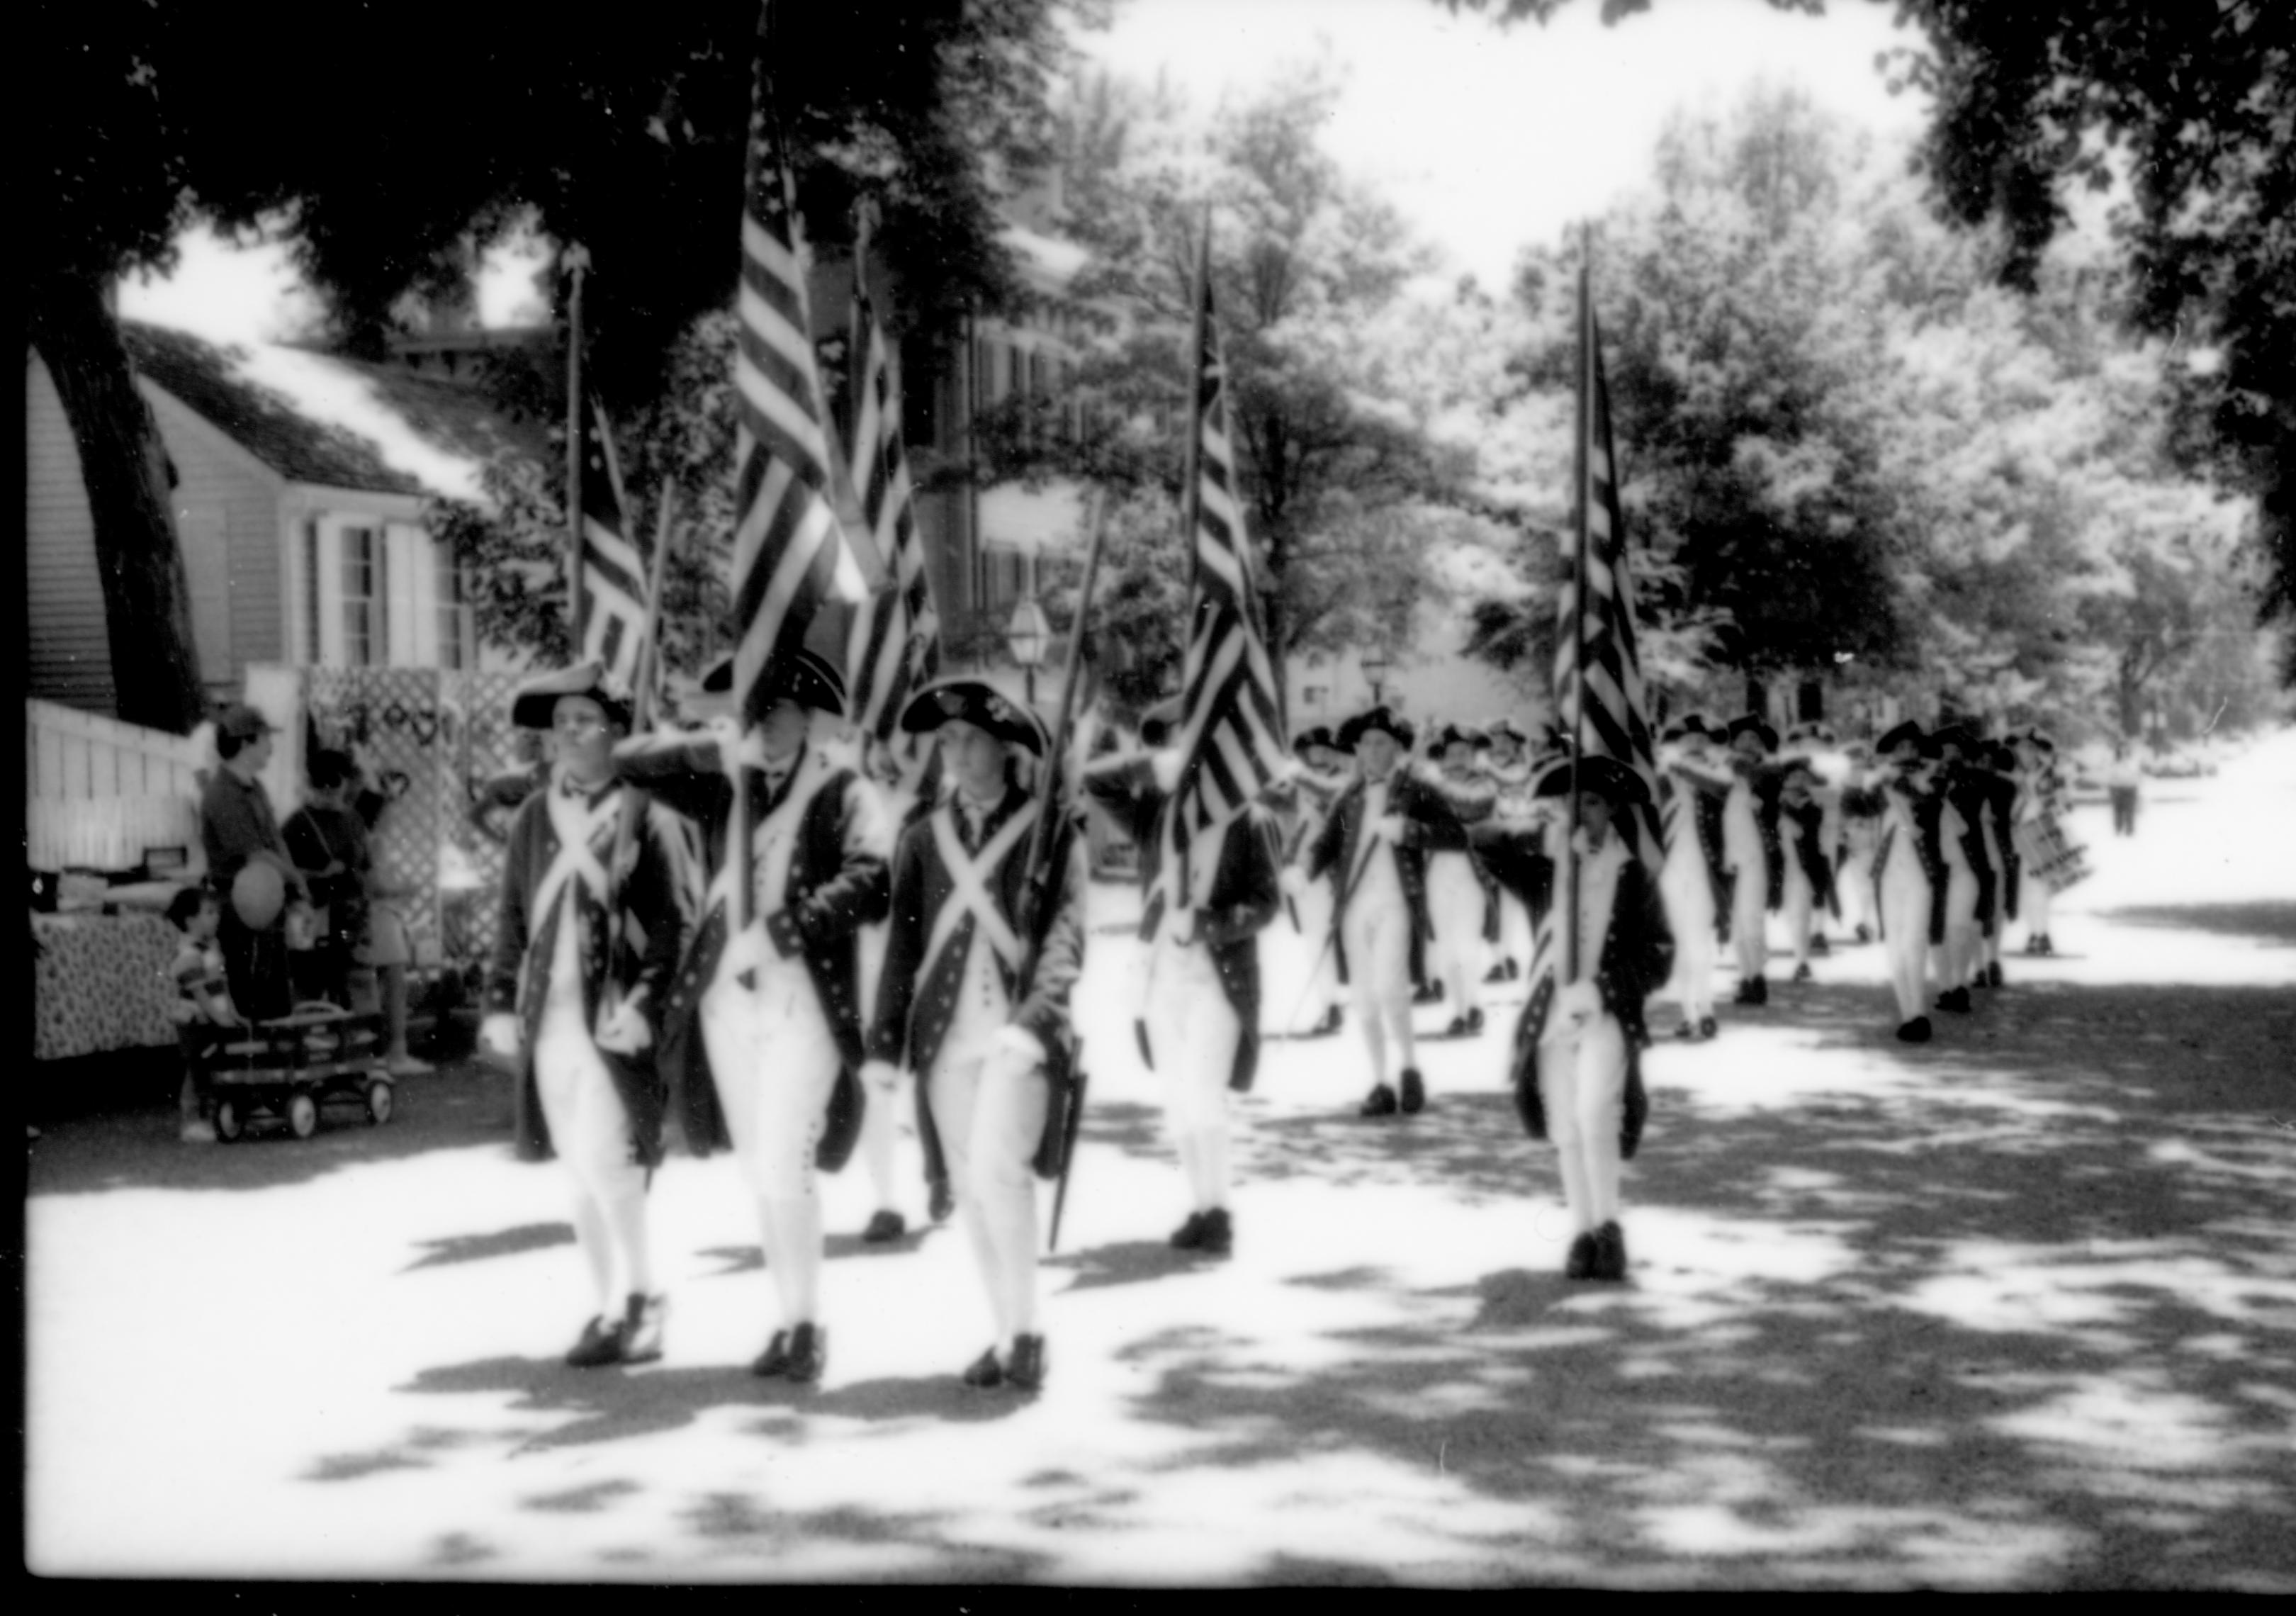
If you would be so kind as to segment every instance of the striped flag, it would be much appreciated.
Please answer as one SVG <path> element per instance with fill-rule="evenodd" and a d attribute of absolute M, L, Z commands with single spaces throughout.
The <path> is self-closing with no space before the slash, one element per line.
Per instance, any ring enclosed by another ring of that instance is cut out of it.
<path fill-rule="evenodd" d="M 580 445 L 581 496 L 581 619 L 578 627 L 581 660 L 598 661 L 624 689 L 635 689 L 647 597 L 647 557 L 638 536 L 627 526 L 614 462 L 611 431 L 602 406 L 592 401 L 594 429 Z"/>
<path fill-rule="evenodd" d="M 1664 844 L 1656 814 L 1658 775 L 1639 670 L 1624 521 L 1618 496 L 1608 398 L 1599 349 L 1599 333 L 1591 302 L 1589 267 L 1582 263 L 1577 501 L 1584 515 L 1579 559 L 1561 595 L 1554 682 L 1558 726 L 1591 757 L 1607 757 L 1635 770 L 1647 789 L 1650 800 L 1619 826 L 1653 875 L 1663 862 Z"/>
<path fill-rule="evenodd" d="M 735 508 L 732 584 L 736 638 L 734 685 L 736 710 L 749 714 L 771 664 L 799 649 L 816 610 L 832 599 L 860 603 L 867 590 L 832 504 L 832 470 L 790 177 L 774 113 L 761 6 L 759 49 L 754 65 L 737 313 Z"/>
<path fill-rule="evenodd" d="M 1226 373 L 1211 299 L 1208 228 L 1198 257 L 1195 321 L 1195 431 L 1189 505 L 1193 521 L 1192 571 L 1181 718 L 1177 741 L 1183 764 L 1164 815 L 1158 869 L 1144 914 L 1143 936 L 1152 936 L 1168 901 L 1200 907 L 1218 865 L 1220 834 L 1270 782 L 1285 756 L 1275 676 L 1267 652 L 1254 562 L 1244 527 L 1233 443 Z M 1191 859 L 1200 842 L 1206 853 Z"/>
<path fill-rule="evenodd" d="M 939 675 L 939 625 L 912 504 L 912 492 L 903 445 L 900 394 L 892 357 L 857 267 L 853 350 L 862 368 L 855 395 L 849 461 L 857 501 L 878 554 L 886 558 L 890 578 L 855 617 L 849 646 L 847 677 L 852 721 L 890 749 L 906 770 L 914 767 L 925 739 L 899 732 L 898 719 L 913 690 Z"/>
<path fill-rule="evenodd" d="M 1576 497 L 1581 522 L 1577 559 L 1561 595 L 1554 681 L 1558 727 L 1576 738 L 1583 757 L 1608 757 L 1635 770 L 1649 791 L 1649 802 L 1615 822 L 1614 828 L 1654 878 L 1664 862 L 1665 844 L 1657 816 L 1657 771 L 1639 671 L 1624 521 L 1618 496 L 1609 406 L 1591 298 L 1590 268 L 1581 263 Z M 1554 892 L 1536 930 L 1529 980 L 1532 986 L 1517 1036 L 1519 1063 L 1543 1031 L 1556 992 L 1562 948 L 1557 930 L 1570 918 L 1566 850 L 1558 859 Z M 1575 977 L 1593 978 L 1603 939 L 1585 939 L 1578 942 Z"/>

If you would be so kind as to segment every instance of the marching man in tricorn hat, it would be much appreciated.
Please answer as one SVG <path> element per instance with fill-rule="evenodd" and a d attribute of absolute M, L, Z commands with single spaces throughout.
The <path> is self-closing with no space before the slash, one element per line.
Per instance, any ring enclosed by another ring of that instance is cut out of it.
<path fill-rule="evenodd" d="M 1711 732 L 1702 717 L 1692 713 L 1669 725 L 1660 735 L 1660 803 L 1667 852 L 1659 883 L 1676 947 L 1674 980 L 1677 986 L 1682 1019 L 1677 1036 L 1700 1041 L 1718 1035 L 1712 988 L 1721 939 L 1728 926 L 1731 882 L 1722 865 L 1722 817 L 1733 776 L 1710 753 Z"/>
<path fill-rule="evenodd" d="M 1649 798 L 1636 771 L 1604 756 L 1550 765 L 1533 788 L 1538 796 L 1568 800 L 1576 783 L 1578 817 L 1576 907 L 1569 879 L 1536 830 L 1486 835 L 1478 842 L 1496 879 L 1521 893 L 1535 911 L 1546 912 L 1551 893 L 1554 970 L 1536 982 L 1517 1030 L 1513 1079 L 1518 1112 L 1530 1137 L 1552 1140 L 1575 1233 L 1563 1271 L 1570 1279 L 1623 1279 L 1628 1259 L 1620 1221 L 1620 1163 L 1635 1155 L 1648 1110 L 1638 1060 L 1648 1042 L 1644 1001 L 1669 975 L 1674 947 L 1655 882 L 1615 827 L 1616 819 Z"/>
<path fill-rule="evenodd" d="M 1427 861 L 1427 889 L 1432 941 L 1430 973 L 1444 984 L 1453 1016 L 1447 1031 L 1452 1038 L 1480 1034 L 1484 1022 L 1480 993 L 1491 946 L 1496 939 L 1496 890 L 1470 849 L 1430 852 Z M 1437 737 L 1437 768 L 1425 777 L 1464 825 L 1472 826 L 1494 816 L 1498 788 L 1480 766 L 1480 754 L 1488 748 L 1488 739 L 1479 731 L 1447 724 Z"/>
<path fill-rule="evenodd" d="M 1259 933 L 1275 917 L 1279 903 L 1276 830 L 1268 811 L 1255 802 L 1230 818 L 1217 844 L 1202 847 L 1185 875 L 1189 890 L 1164 894 L 1165 902 L 1144 912 L 1141 934 L 1149 949 L 1137 1029 L 1142 1050 L 1160 1080 L 1168 1129 L 1188 1182 L 1191 1212 L 1170 1238 L 1174 1247 L 1224 1257 L 1234 1249 L 1230 1200 L 1228 1091 L 1248 1092 L 1254 1078 L 1260 1043 Z M 1142 853 L 1142 889 L 1151 890 L 1183 758 L 1178 747 L 1166 743 L 1183 714 L 1177 697 L 1146 714 L 1142 736 L 1152 750 L 1145 754 L 1121 752 L 1091 762 L 1082 775 L 1085 789 L 1122 823 Z"/>
<path fill-rule="evenodd" d="M 1898 1015 L 1898 1039 L 1910 1043 L 1928 1042 L 1932 1036 L 1925 980 L 1933 945 L 1941 945 L 1945 938 L 1947 871 L 1940 839 L 1944 805 L 1935 770 L 1935 750 L 1917 723 L 1907 720 L 1889 730 L 1876 742 L 1882 826 L 1873 865 L 1885 957 Z"/>
<path fill-rule="evenodd" d="M 628 702 L 593 662 L 529 681 L 513 695 L 512 723 L 552 734 L 556 755 L 548 785 L 524 800 L 510 830 L 481 1043 L 496 1057 L 517 1066 L 514 1125 L 521 1160 L 560 1159 L 571 1183 L 576 1240 L 590 1268 L 597 1306 L 566 1361 L 578 1367 L 660 1358 L 666 1300 L 653 1292 L 644 1197 L 660 1154 L 666 1087 L 653 1057 L 661 1003 L 699 900 L 699 871 L 687 827 L 668 808 L 649 802 L 621 859 L 614 860 L 625 797 L 611 751 L 631 717 Z"/>
<path fill-rule="evenodd" d="M 1382 704 L 1349 720 L 1337 735 L 1339 750 L 1354 752 L 1359 775 L 1342 793 L 1307 855 L 1304 880 L 1329 873 L 1335 895 L 1333 921 L 1341 980 L 1350 984 L 1371 1061 L 1374 1084 L 1359 1112 L 1368 1117 L 1417 1113 L 1426 1103 L 1411 1020 L 1414 985 L 1424 977 L 1423 949 L 1430 932 L 1424 872 L 1429 850 L 1464 849 L 1469 836 L 1441 796 L 1401 766 L 1415 732 Z M 1387 1082 L 1390 1043 L 1400 1061 L 1400 1094 Z"/>
<path fill-rule="evenodd" d="M 864 1102 L 857 1076 L 864 1057 L 857 974 L 859 930 L 886 914 L 891 832 L 878 793 L 809 740 L 812 714 L 842 718 L 843 681 L 824 660 L 802 649 L 777 662 L 758 692 L 752 722 L 712 719 L 710 742 L 637 740 L 623 750 L 622 767 L 705 829 L 713 872 L 706 911 L 664 1004 L 665 1063 L 679 1083 L 688 1143 L 699 1153 L 730 1143 L 756 1203 L 780 1320 L 750 1370 L 759 1376 L 814 1383 L 824 1373 L 827 1335 L 816 1315 L 824 1242 L 816 1169 L 840 1170 L 855 1143 Z M 749 923 L 737 931 L 733 925 L 738 865 L 733 833 L 737 800 L 750 823 Z M 730 660 L 704 677 L 704 693 L 731 689 Z"/>
<path fill-rule="evenodd" d="M 1031 1175 L 1056 1176 L 1075 1062 L 1069 1000 L 1082 963 L 1085 854 L 1072 822 L 1054 828 L 1045 915 L 1029 914 L 1029 854 L 1040 808 L 1015 775 L 1017 759 L 1029 753 L 1057 767 L 1038 721 L 984 682 L 957 677 L 926 686 L 903 710 L 901 727 L 911 734 L 938 731 L 950 794 L 900 837 L 893 862 L 890 929 L 867 1042 L 873 1089 L 895 1079 L 886 1068 L 910 1070 L 923 1084 L 964 1223 L 988 1297 L 996 1339 L 963 1374 L 966 1385 L 1037 1390 L 1046 1371 L 1046 1341 L 1037 1322 L 1037 1208 Z M 1019 980 L 1035 931 L 1042 939 L 1032 980 Z"/>
<path fill-rule="evenodd" d="M 1726 742 L 1734 778 L 1725 801 L 1723 823 L 1725 861 L 1734 874 L 1730 915 L 1732 941 L 1740 975 L 1735 1003 L 1754 1005 L 1767 1005 L 1767 915 L 1783 903 L 1784 874 L 1778 824 L 1779 777 L 1770 761 L 1777 748 L 1777 734 L 1756 715 L 1746 714 L 1730 722 Z"/>

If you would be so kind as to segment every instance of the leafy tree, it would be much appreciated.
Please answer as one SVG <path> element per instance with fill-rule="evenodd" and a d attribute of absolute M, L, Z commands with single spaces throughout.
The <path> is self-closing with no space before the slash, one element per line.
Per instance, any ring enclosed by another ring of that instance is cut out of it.
<path fill-rule="evenodd" d="M 1918 41 L 1892 53 L 1891 80 L 1929 91 L 1935 109 L 1919 159 L 1936 206 L 1959 224 L 1998 223 L 2005 245 L 1996 272 L 2012 288 L 2033 289 L 2047 249 L 2071 222 L 2066 197 L 2076 187 L 2119 193 L 2111 229 L 2134 291 L 2120 312 L 2133 329 L 2176 340 L 2195 361 L 2178 379 L 2185 429 L 2178 446 L 2191 465 L 2222 469 L 2258 498 L 2262 619 L 2296 624 L 2296 303 L 2287 294 L 2296 270 L 2296 11 L 2263 0 L 2165 5 L 2153 0 L 1888 0 Z M 1570 0 L 1437 0 L 1446 7 L 1544 23 Z M 1651 9 L 1650 0 L 1603 0 L 1606 23 Z M 2296 685 L 2296 634 L 2283 640 L 2282 679 Z M 1771 0 L 1778 8 L 1822 14 L 1823 0 Z"/>
<path fill-rule="evenodd" d="M 618 414 L 631 415 L 659 396 L 676 336 L 730 293 L 759 11 L 757 0 L 671 0 L 633 26 L 529 3 L 473 7 L 430 0 L 332 10 L 316 34 L 308 9 L 261 0 L 234 8 L 226 28 L 207 9 L 122 0 L 37 0 L 20 70 L 50 98 L 26 134 L 27 337 L 54 373 L 83 455 L 126 718 L 183 730 L 201 715 L 184 590 L 153 435 L 103 299 L 123 272 L 168 267 L 177 230 L 200 219 L 286 239 L 350 351 L 375 353 L 402 293 L 451 289 L 480 252 L 520 227 L 587 247 L 594 269 L 585 299 L 590 374 Z M 995 237 L 994 185 L 1042 160 L 1051 134 L 1046 88 L 1066 53 L 1059 13 L 1100 14 L 1099 0 L 814 0 L 775 7 L 771 54 L 804 213 L 818 240 L 841 240 L 853 198 L 865 191 L 880 204 L 879 236 L 914 319 L 1001 306 L 1012 296 L 1009 262 Z M 340 80 L 347 69 L 372 91 L 338 105 L 296 91 Z"/>
<path fill-rule="evenodd" d="M 983 421 L 986 474 L 991 479 L 1082 476 L 1121 490 L 1154 489 L 1176 510 L 1184 465 L 1194 245 L 1210 219 L 1214 298 L 1221 324 L 1248 529 L 1267 578 L 1271 649 L 1316 651 L 1404 636 L 1423 573 L 1415 562 L 1464 463 L 1393 402 L 1382 366 L 1408 333 L 1383 323 L 1431 259 L 1385 201 L 1348 179 L 1316 139 L 1339 86 L 1327 63 L 1300 69 L 1255 100 L 1220 108 L 1201 130 L 1173 92 L 1102 78 L 1081 83 L 1062 109 L 1066 234 L 1094 253 L 1070 293 L 1103 315 L 1070 384 L 1058 398 L 1012 403 Z M 1144 601 L 1157 597 L 1150 549 L 1122 546 L 1111 552 L 1112 588 Z M 1050 431 L 1052 412 L 1081 405 L 1081 434 Z"/>

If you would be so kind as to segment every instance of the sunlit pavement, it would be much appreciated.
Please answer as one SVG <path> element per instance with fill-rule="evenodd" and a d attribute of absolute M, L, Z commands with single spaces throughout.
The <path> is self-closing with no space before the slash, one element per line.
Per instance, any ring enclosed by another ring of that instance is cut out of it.
<path fill-rule="evenodd" d="M 1505 1095 L 1504 1052 L 1522 985 L 1492 988 L 1485 1034 L 1423 1046 L 1431 1108 L 1414 1120 L 1357 1120 L 1367 1070 L 1356 1037 L 1270 1040 L 1257 1091 L 1240 1105 L 1234 1258 L 1197 1260 L 1165 1243 L 1187 1207 L 1128 1033 L 1131 895 L 1096 886 L 1083 1010 L 1095 1087 L 1060 1248 L 1042 1276 L 1051 1379 L 1035 1401 L 957 1385 L 988 1328 L 966 1250 L 953 1227 L 864 1247 L 870 1194 L 857 1164 L 828 1184 L 827 1379 L 809 1391 L 745 1374 L 769 1326 L 769 1285 L 731 1161 L 673 1161 L 655 1185 L 656 1259 L 671 1298 L 667 1360 L 640 1371 L 564 1369 L 586 1291 L 555 1173 L 509 1160 L 504 1084 L 471 1068 L 409 1084 L 398 1121 L 199 1151 L 173 1145 L 170 1124 L 63 1123 L 30 1148 L 26 1556 L 46 1574 L 533 1579 L 2019 1587 L 2202 1587 L 2296 1591 L 2296 733 L 2194 782 L 2154 783 L 2136 840 L 2115 841 L 2101 806 L 2078 814 L 2097 874 L 2059 901 L 2055 959 L 2007 958 L 2009 983 L 1917 1049 L 1895 1044 L 1877 947 L 1843 947 L 1703 1046 L 1662 1043 L 1646 1060 L 1655 1112 L 1628 1185 L 1628 1284 L 1564 1283 L 1566 1229 L 1549 1153 L 1522 1137 Z M 1282 931 L 1270 961 L 1269 1026 L 1291 1020 L 1308 947 Z M 903 1142 L 904 1210 L 923 1222 L 912 1143 Z"/>

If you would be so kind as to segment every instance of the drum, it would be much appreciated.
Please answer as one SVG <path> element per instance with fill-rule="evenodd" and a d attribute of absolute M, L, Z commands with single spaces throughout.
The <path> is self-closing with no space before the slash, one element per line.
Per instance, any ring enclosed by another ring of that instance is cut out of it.
<path fill-rule="evenodd" d="M 2054 893 L 2063 891 L 2090 874 L 2086 865 L 2086 848 L 2069 840 L 2061 821 L 2055 816 L 2046 816 L 2017 824 L 2013 837 L 2026 870 L 2048 884 Z"/>

